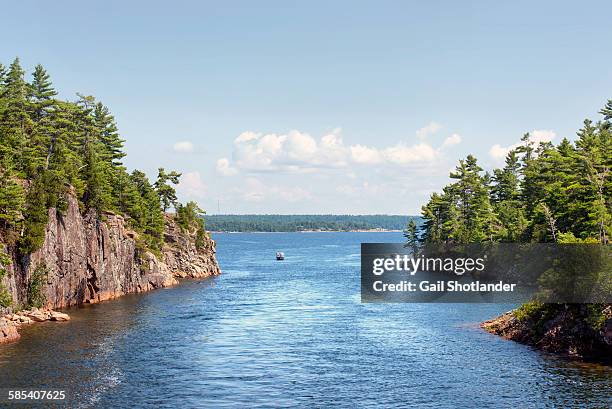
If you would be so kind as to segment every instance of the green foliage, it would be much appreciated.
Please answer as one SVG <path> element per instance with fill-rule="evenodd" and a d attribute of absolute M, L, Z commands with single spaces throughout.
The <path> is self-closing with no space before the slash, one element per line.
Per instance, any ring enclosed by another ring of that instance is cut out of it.
<path fill-rule="evenodd" d="M 171 184 L 175 185 L 178 184 L 181 174 L 174 171 L 167 173 L 163 168 L 159 168 L 158 172 L 158 176 L 157 180 L 154 185 L 161 202 L 163 213 L 171 206 L 176 207 L 177 202 L 176 191 L 171 185 Z"/>
<path fill-rule="evenodd" d="M 48 220 L 47 193 L 44 182 L 39 176 L 31 184 L 28 194 L 26 204 L 24 210 L 23 234 L 19 242 L 19 249 L 22 254 L 29 254 L 41 247 L 44 241 L 45 235 L 45 231 Z"/>
<path fill-rule="evenodd" d="M 6 272 L 6 268 L 10 263 L 10 259 L 8 255 L 0 251 L 0 308 L 4 308 L 8 307 L 12 304 L 13 300 L 11 295 L 6 288 L 2 283 L 2 279 L 6 276 L 7 270 Z"/>
<path fill-rule="evenodd" d="M 143 239 L 147 246 L 153 250 L 161 250 L 163 242 L 164 217 L 159 198 L 153 187 L 144 173 L 140 171 L 136 170 L 130 176 L 130 180 L 138 193 L 138 195 L 128 212 L 133 221 L 132 225 L 137 230 L 142 233 Z"/>
<path fill-rule="evenodd" d="M 30 279 L 28 283 L 27 294 L 27 304 L 28 308 L 34 308 L 32 307 L 40 308 L 44 306 L 46 302 L 46 297 L 43 291 L 45 285 L 47 281 L 48 273 L 47 266 L 43 263 L 38 265 L 33 271 L 31 275 Z"/>
<path fill-rule="evenodd" d="M 178 204 L 176 210 L 176 221 L 183 231 L 191 230 L 195 227 L 204 226 L 203 217 L 205 213 L 202 209 L 200 209 L 196 202 L 191 201 L 184 205 Z"/>
<path fill-rule="evenodd" d="M 491 179 L 476 164 L 476 159 L 471 156 L 460 162 L 455 172 L 450 175 L 455 181 L 443 189 L 442 193 L 434 193 L 422 210 L 424 229 L 422 240 L 435 243 L 448 242 L 468 243 L 485 241 L 583 243 L 592 246 L 569 246 L 561 252 L 558 263 L 539 278 L 541 289 L 537 297 L 557 296 L 564 299 L 587 298 L 587 295 L 609 294 L 611 288 L 610 269 L 601 253 L 609 248 L 598 244 L 609 244 L 612 230 L 612 117 L 612 100 L 599 112 L 605 117 L 596 123 L 585 119 L 575 144 L 564 138 L 557 147 L 549 142 L 536 145 L 529 134 L 524 135 L 519 146 L 508 154 L 503 168 L 494 170 Z M 513 314 L 520 321 L 527 322 L 536 334 L 542 331 L 545 323 L 561 311 L 573 319 L 587 323 L 594 329 L 600 328 L 604 319 L 602 305 L 547 304 L 532 302 L 520 306 Z"/>
<path fill-rule="evenodd" d="M 167 172 L 161 167 L 154 187 L 144 173 L 136 170 L 130 174 L 122 164 L 124 140 L 120 136 L 115 120 L 108 108 L 92 96 L 77 94 L 77 101 L 59 100 L 48 73 L 40 64 L 35 67 L 29 83 L 19 61 L 15 59 L 8 69 L 0 64 L 0 228 L 3 237 L 18 241 L 20 254 L 25 255 L 37 250 L 43 244 L 49 209 L 54 207 L 60 215 L 67 207 L 67 193 L 76 195 L 82 210 L 96 212 L 100 218 L 106 210 L 126 215 L 130 226 L 138 232 L 142 243 L 148 250 L 159 253 L 163 241 L 164 211 L 178 204 L 174 187 L 179 182 L 180 174 L 176 172 Z"/>
<path fill-rule="evenodd" d="M 401 230 L 405 228 L 411 216 L 387 215 L 277 215 L 273 214 L 265 215 L 253 215 L 207 215 L 205 219 L 208 229 L 212 231 L 270 232 L 289 232 L 315 230 L 328 231 L 343 231 L 376 229 Z"/>
<path fill-rule="evenodd" d="M 204 210 L 200 209 L 196 202 L 191 201 L 184 205 L 178 204 L 176 207 L 176 222 L 182 230 L 192 232 L 195 230 L 196 240 L 196 248 L 200 249 L 204 247 L 206 243 L 206 234 L 203 216 L 205 215 Z"/>
<path fill-rule="evenodd" d="M 6 229 L 14 226 L 19 222 L 24 203 L 25 202 L 24 191 L 11 169 L 0 165 L 0 226 Z"/>
<path fill-rule="evenodd" d="M 414 219 L 410 219 L 403 234 L 406 240 L 404 247 L 411 249 L 412 254 L 417 254 L 419 249 L 419 241 L 418 228 L 416 223 Z"/>
<path fill-rule="evenodd" d="M 590 327 L 595 331 L 599 331 L 603 328 L 606 321 L 606 315 L 604 314 L 604 310 L 606 306 L 603 304 L 589 304 L 585 306 L 586 310 L 586 320 Z"/>
<path fill-rule="evenodd" d="M 197 249 L 202 249 L 206 247 L 208 236 L 205 229 L 204 225 L 202 220 L 202 225 L 197 228 L 196 232 L 195 245 Z"/>
<path fill-rule="evenodd" d="M 514 311 L 514 316 L 520 321 L 526 321 L 531 319 L 537 315 L 546 305 L 541 303 L 533 301 L 535 302 L 529 302 L 522 305 Z"/>
<path fill-rule="evenodd" d="M 503 168 L 494 170 L 491 177 L 484 173 L 472 155 L 461 161 L 450 177 L 455 181 L 443 189 L 442 193 L 434 193 L 422 210 L 424 221 L 424 233 L 422 239 L 427 242 L 450 242 L 467 243 L 489 241 L 528 242 L 591 242 L 608 243 L 612 228 L 612 131 L 610 111 L 612 102 L 608 101 L 602 112 L 604 119 L 595 123 L 586 119 L 575 143 L 565 139 L 556 147 L 549 142 L 535 145 L 530 134 L 524 135 L 520 146 L 508 154 Z"/>

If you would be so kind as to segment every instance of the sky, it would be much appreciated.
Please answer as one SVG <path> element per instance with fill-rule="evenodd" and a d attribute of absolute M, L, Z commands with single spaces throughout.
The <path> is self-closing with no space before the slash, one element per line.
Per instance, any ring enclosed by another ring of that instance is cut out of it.
<path fill-rule="evenodd" d="M 598 111 L 612 95 L 611 2 L 516 1 L 512 2 L 430 1 L 256 1 L 151 1 L 57 2 L 29 1 L 4 3 L 0 31 L 0 61 L 7 66 L 17 55 L 29 73 L 38 62 L 46 68 L 62 98 L 74 99 L 77 92 L 94 96 L 110 108 L 126 141 L 126 167 L 142 169 L 153 179 L 159 166 L 182 172 L 178 198 L 198 201 L 208 213 L 266 213 L 417 214 L 430 195 L 449 182 L 448 175 L 460 159 L 474 153 L 485 170 L 502 165 L 505 153 L 528 131 L 539 141 L 573 139 L 585 118 L 599 119 Z"/>

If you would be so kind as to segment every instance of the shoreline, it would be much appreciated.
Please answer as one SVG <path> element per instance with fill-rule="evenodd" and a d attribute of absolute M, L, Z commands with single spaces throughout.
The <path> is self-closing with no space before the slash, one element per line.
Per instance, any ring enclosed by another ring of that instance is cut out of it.
<path fill-rule="evenodd" d="M 165 289 L 175 287 L 180 285 L 185 281 L 199 281 L 214 278 L 221 274 L 211 274 L 199 276 L 191 276 L 175 275 L 175 281 L 159 287 L 144 291 L 127 293 L 112 297 L 89 301 L 60 308 L 55 309 L 47 307 L 25 309 L 7 313 L 0 316 L 0 347 L 19 341 L 22 337 L 18 330 L 24 325 L 30 325 L 42 322 L 65 322 L 70 321 L 71 317 L 68 313 L 72 310 L 80 308 L 87 308 L 88 306 L 105 304 L 127 296 L 143 296 L 152 291 Z"/>
<path fill-rule="evenodd" d="M 289 231 L 214 231 L 206 230 L 210 233 L 218 234 L 219 233 L 235 234 L 248 233 L 266 234 L 277 233 L 383 233 L 396 232 L 400 233 L 404 230 L 389 230 L 373 229 L 371 230 L 311 230 Z"/>
<path fill-rule="evenodd" d="M 596 330 L 588 326 L 584 317 L 585 307 L 578 304 L 573 311 L 567 309 L 561 309 L 548 316 L 536 315 L 532 317 L 524 318 L 517 317 L 517 309 L 506 312 L 498 316 L 480 323 L 480 327 L 486 332 L 507 340 L 530 346 L 540 351 L 553 354 L 557 356 L 583 362 L 595 363 L 607 366 L 612 366 L 611 356 L 612 348 L 612 306 L 606 307 L 603 311 L 605 321 L 601 328 Z"/>

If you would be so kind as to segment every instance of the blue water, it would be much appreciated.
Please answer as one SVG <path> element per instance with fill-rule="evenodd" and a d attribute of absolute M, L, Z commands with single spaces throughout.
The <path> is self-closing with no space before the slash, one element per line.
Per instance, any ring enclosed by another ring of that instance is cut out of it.
<path fill-rule="evenodd" d="M 612 370 L 608 367 L 582 364 L 551 356 L 483 332 L 477 323 L 511 309 L 513 305 L 467 304 L 361 304 L 359 290 L 359 243 L 402 241 L 401 233 L 275 233 L 271 234 L 215 234 L 222 277 L 200 281 L 185 281 L 180 286 L 68 311 L 73 319 L 67 323 L 45 323 L 24 328 L 21 342 L 0 348 L 0 388 L 41 388 L 66 390 L 69 407 L 234 408 L 284 406 L 318 407 L 518 408 L 609 407 L 612 387 Z M 286 260 L 278 263 L 273 256 L 278 249 L 285 252 Z"/>

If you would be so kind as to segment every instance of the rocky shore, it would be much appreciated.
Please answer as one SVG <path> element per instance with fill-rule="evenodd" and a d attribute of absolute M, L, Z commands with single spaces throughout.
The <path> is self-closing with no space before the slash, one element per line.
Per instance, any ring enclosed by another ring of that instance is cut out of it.
<path fill-rule="evenodd" d="M 12 342 L 19 340 L 20 336 L 17 329 L 22 325 L 31 324 L 35 322 L 54 321 L 69 321 L 70 317 L 68 314 L 48 309 L 43 309 L 33 308 L 30 310 L 22 310 L 16 313 L 7 314 L 0 318 L 0 344 Z"/>
<path fill-rule="evenodd" d="M 0 344 L 19 339 L 16 328 L 29 319 L 36 321 L 40 314 L 59 317 L 54 310 L 87 303 L 95 303 L 119 297 L 126 294 L 143 292 L 176 284 L 179 277 L 203 278 L 220 274 L 215 254 L 215 243 L 207 234 L 202 245 L 196 246 L 195 232 L 185 231 L 176 224 L 172 215 L 166 214 L 163 250 L 156 254 L 143 248 L 139 243 L 138 234 L 130 229 L 122 216 L 107 212 L 100 217 L 92 213 L 81 214 L 76 198 L 69 195 L 67 199 L 67 209 L 61 214 L 54 209 L 49 209 L 49 219 L 42 248 L 24 258 L 0 236 L 0 250 L 9 255 L 11 262 L 6 268 L 7 273 L 1 282 L 12 298 L 11 307 L 0 311 L 4 317 L 0 322 Z M 44 275 L 44 282 L 40 291 L 44 301 L 41 310 L 18 311 L 28 304 L 30 284 L 33 276 L 41 271 Z"/>
<path fill-rule="evenodd" d="M 482 323 L 481 327 L 485 330 L 506 339 L 529 345 L 544 351 L 582 360 L 612 364 L 612 305 L 562 304 L 554 304 L 526 313 L 520 308 L 506 313 L 496 318 Z"/>

